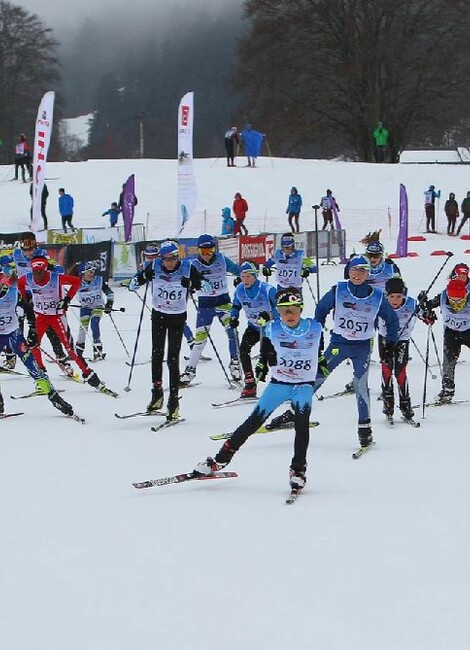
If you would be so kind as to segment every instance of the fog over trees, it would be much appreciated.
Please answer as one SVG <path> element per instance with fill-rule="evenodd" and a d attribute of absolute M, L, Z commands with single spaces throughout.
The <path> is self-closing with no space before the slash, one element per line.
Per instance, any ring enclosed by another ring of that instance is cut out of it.
<path fill-rule="evenodd" d="M 373 160 L 372 131 L 380 119 L 390 131 L 390 148 L 393 161 L 406 146 L 467 146 L 470 133 L 467 111 L 468 95 L 470 5 L 465 0 L 237 0 L 214 2 L 167 3 L 163 9 L 138 1 L 139 12 L 130 6 L 82 17 L 70 25 L 65 14 L 52 35 L 41 19 L 22 9 L 24 15 L 40 29 L 47 58 L 42 57 L 42 65 L 51 65 L 48 76 L 41 66 L 30 68 L 32 43 L 17 42 L 21 53 L 12 58 L 10 41 L 4 41 L 6 15 L 15 5 L 0 1 L 0 89 L 4 100 L 0 107 L 0 136 L 5 141 L 18 132 L 31 130 L 37 105 L 44 90 L 58 91 L 57 117 L 94 113 L 89 147 L 80 154 L 84 157 L 131 157 L 139 155 L 139 123 L 143 124 L 145 157 L 176 157 L 176 111 L 181 96 L 190 89 L 195 91 L 195 156 L 223 156 L 223 134 L 229 126 L 250 123 L 268 135 L 273 156 L 345 156 L 358 160 Z M 23 79 L 23 84 L 12 86 L 12 79 Z M 62 78 L 56 76 L 58 61 Z"/>

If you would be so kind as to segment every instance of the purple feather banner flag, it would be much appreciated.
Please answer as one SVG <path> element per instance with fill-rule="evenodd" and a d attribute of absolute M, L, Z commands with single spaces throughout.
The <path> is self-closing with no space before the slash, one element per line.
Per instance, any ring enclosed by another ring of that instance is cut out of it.
<path fill-rule="evenodd" d="M 400 184 L 399 213 L 399 229 L 396 253 L 396 257 L 407 257 L 408 253 L 408 201 L 406 187 L 402 184 Z"/>

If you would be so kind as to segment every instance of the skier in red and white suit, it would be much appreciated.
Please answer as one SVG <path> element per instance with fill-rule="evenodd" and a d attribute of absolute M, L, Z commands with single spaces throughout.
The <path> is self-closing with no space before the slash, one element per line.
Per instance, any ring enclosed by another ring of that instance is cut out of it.
<path fill-rule="evenodd" d="M 27 341 L 40 368 L 44 368 L 40 348 L 40 343 L 45 332 L 49 328 L 54 330 L 71 359 L 78 365 L 82 372 L 82 377 L 94 388 L 99 388 L 105 387 L 97 375 L 87 364 L 83 359 L 76 354 L 64 315 L 72 299 L 82 284 L 80 278 L 71 275 L 61 274 L 48 270 L 48 259 L 40 254 L 31 258 L 31 270 L 18 280 L 18 290 L 23 297 L 32 301 L 35 317 L 35 323 L 29 323 L 30 327 Z"/>

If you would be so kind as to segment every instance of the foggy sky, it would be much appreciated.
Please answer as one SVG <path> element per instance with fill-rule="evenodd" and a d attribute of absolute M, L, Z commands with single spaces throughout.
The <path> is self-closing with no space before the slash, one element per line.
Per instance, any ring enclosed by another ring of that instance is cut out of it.
<path fill-rule="evenodd" d="M 242 0 L 111 0 L 74 0 L 65 3 L 61 0 L 8 0 L 11 4 L 19 6 L 31 13 L 36 14 L 49 27 L 55 29 L 62 42 L 67 41 L 67 36 L 61 28 L 70 29 L 73 23 L 81 23 L 86 17 L 95 18 L 100 21 L 106 17 L 110 19 L 126 17 L 130 20 L 138 19 L 140 14 L 144 14 L 148 12 L 165 14 L 174 11 L 175 7 L 181 7 L 184 13 L 184 7 L 208 7 L 219 13 L 223 12 L 224 8 L 242 3 Z"/>

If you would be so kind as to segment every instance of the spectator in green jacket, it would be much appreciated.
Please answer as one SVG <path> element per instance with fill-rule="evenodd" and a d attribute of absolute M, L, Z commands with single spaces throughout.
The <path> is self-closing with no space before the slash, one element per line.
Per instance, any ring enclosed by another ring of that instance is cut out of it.
<path fill-rule="evenodd" d="M 384 127 L 381 121 L 379 121 L 376 128 L 373 133 L 374 141 L 375 139 L 376 158 L 376 162 L 381 163 L 386 161 L 387 153 L 389 134 L 388 130 Z"/>
<path fill-rule="evenodd" d="M 466 196 L 463 200 L 461 206 L 462 218 L 457 230 L 456 236 L 459 236 L 462 228 L 466 221 L 470 219 L 470 190 Z"/>

